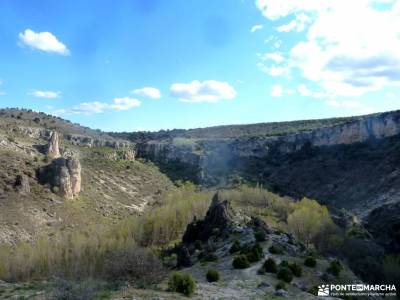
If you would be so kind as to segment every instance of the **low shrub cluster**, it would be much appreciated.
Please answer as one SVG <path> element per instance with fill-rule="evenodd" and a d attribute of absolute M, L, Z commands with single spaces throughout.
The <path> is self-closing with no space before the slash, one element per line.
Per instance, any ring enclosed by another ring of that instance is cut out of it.
<path fill-rule="evenodd" d="M 277 269 L 277 265 L 274 259 L 270 258 L 268 258 L 263 264 L 262 268 L 265 272 L 270 273 L 277 273 L 278 267 Z"/>
<path fill-rule="evenodd" d="M 277 273 L 277 278 L 282 280 L 288 283 L 290 283 L 293 279 L 293 274 L 290 268 L 286 267 L 280 267 Z"/>
<path fill-rule="evenodd" d="M 284 252 L 282 248 L 283 247 L 281 247 L 277 245 L 273 245 L 269 247 L 269 252 L 272 254 L 283 254 Z"/>
<path fill-rule="evenodd" d="M 218 281 L 220 276 L 218 271 L 214 269 L 209 269 L 206 275 L 207 281 L 210 282 L 214 282 Z"/>
<path fill-rule="evenodd" d="M 333 260 L 332 262 L 331 260 L 329 267 L 327 268 L 327 272 L 328 272 L 337 277 L 338 277 L 343 269 L 343 267 L 341 263 L 337 260 Z"/>
<path fill-rule="evenodd" d="M 249 260 L 248 262 L 247 256 L 243 255 L 237 255 L 233 260 L 232 264 L 235 269 L 244 269 L 249 267 L 250 265 Z"/>
<path fill-rule="evenodd" d="M 310 256 L 309 256 L 304 260 L 304 264 L 305 266 L 313 268 L 316 267 L 317 263 L 316 259 L 314 257 Z"/>
<path fill-rule="evenodd" d="M 172 273 L 169 279 L 168 286 L 168 290 L 172 292 L 176 292 L 181 293 L 187 296 L 191 296 L 194 292 L 196 287 L 196 284 L 194 280 L 190 274 L 174 272 L 175 273 Z"/>

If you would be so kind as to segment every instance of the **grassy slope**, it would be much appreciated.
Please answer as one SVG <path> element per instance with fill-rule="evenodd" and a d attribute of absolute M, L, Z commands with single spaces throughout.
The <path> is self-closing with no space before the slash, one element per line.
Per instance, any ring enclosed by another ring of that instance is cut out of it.
<path fill-rule="evenodd" d="M 47 141 L 15 133 L 14 128 L 21 127 L 34 127 L 45 128 L 44 123 L 49 123 L 60 132 L 67 133 L 83 134 L 93 136 L 99 133 L 53 117 L 26 111 L 0 110 L 0 138 L 7 141 L 5 145 L 0 145 L 0 229 L 0 241 L 12 242 L 20 239 L 25 240 L 36 234 L 52 234 L 61 230 L 93 224 L 108 223 L 113 223 L 117 220 L 133 215 L 141 214 L 148 205 L 155 205 L 172 186 L 171 181 L 152 164 L 143 162 L 114 160 L 109 157 L 114 150 L 110 148 L 91 148 L 74 146 L 65 141 L 61 142 L 60 149 L 69 149 L 79 154 L 82 166 L 82 191 L 79 198 L 68 202 L 52 192 L 49 187 L 39 184 L 36 178 L 36 171 L 39 167 L 49 164 L 44 155 L 37 150 L 34 145 L 45 145 Z M 28 195 L 19 194 L 13 187 L 17 174 L 28 174 L 31 191 Z M 34 120 L 37 116 L 42 120 L 38 124 Z"/>

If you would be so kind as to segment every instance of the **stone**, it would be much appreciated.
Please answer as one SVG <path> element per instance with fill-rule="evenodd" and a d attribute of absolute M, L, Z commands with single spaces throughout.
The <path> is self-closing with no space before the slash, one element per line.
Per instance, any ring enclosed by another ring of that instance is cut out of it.
<path fill-rule="evenodd" d="M 30 192 L 30 185 L 28 177 L 24 174 L 22 175 L 17 175 L 15 181 L 14 186 L 17 191 L 22 194 L 29 194 Z"/>
<path fill-rule="evenodd" d="M 59 144 L 59 137 L 57 132 L 56 131 L 52 131 L 54 132 L 51 132 L 50 140 L 46 151 L 46 155 L 51 158 L 54 159 L 58 158 L 62 155 L 60 155 Z"/>
<path fill-rule="evenodd" d="M 288 297 L 288 292 L 282 289 L 279 289 L 275 291 L 274 295 L 278 297 L 286 297 L 284 298 Z"/>

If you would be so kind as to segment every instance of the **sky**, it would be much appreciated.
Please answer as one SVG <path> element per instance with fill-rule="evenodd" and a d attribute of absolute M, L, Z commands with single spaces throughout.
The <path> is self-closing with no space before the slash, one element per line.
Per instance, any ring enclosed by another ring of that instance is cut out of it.
<path fill-rule="evenodd" d="M 0 0 L 0 107 L 16 107 L 32 109 L 59 116 L 89 127 L 110 131 L 133 131 L 204 127 L 208 126 L 323 118 L 356 115 L 400 109 L 400 0 L 184 0 L 66 0 L 62 1 L 44 0 Z"/>

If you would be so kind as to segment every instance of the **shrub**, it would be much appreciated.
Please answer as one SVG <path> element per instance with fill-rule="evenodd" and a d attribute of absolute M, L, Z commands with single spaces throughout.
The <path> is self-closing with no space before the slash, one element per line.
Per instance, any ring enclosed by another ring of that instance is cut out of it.
<path fill-rule="evenodd" d="M 218 281 L 220 276 L 219 277 L 219 272 L 217 270 L 213 269 L 209 269 L 206 275 L 207 281 L 210 282 L 214 282 Z"/>
<path fill-rule="evenodd" d="M 302 269 L 301 266 L 295 263 L 293 263 L 289 265 L 290 270 L 292 271 L 293 275 L 297 277 L 301 277 L 302 273 Z"/>
<path fill-rule="evenodd" d="M 289 268 L 289 262 L 285 260 L 282 260 L 280 264 L 278 265 L 281 267 L 285 267 Z"/>
<path fill-rule="evenodd" d="M 194 244 L 195 249 L 198 250 L 202 250 L 203 248 L 203 246 L 201 242 L 202 241 L 196 240 Z"/>
<path fill-rule="evenodd" d="M 244 269 L 249 267 L 250 265 L 250 264 L 246 256 L 244 255 L 239 255 L 234 258 L 232 264 L 235 269 Z"/>
<path fill-rule="evenodd" d="M 246 255 L 249 262 L 255 262 L 260 261 L 263 256 L 263 250 L 261 246 L 257 243 L 256 243 L 247 251 Z"/>
<path fill-rule="evenodd" d="M 271 258 L 269 258 L 264 262 L 263 267 L 264 268 L 266 272 L 271 273 L 277 273 L 277 266 L 275 260 Z"/>
<path fill-rule="evenodd" d="M 191 296 L 194 292 L 195 288 L 196 287 L 195 282 L 191 275 L 189 274 L 174 272 L 170 277 L 168 284 L 168 287 L 169 291 L 182 293 L 183 294 L 187 296 Z"/>
<path fill-rule="evenodd" d="M 288 283 L 289 283 L 293 280 L 293 276 L 292 272 L 289 268 L 285 267 L 281 267 L 283 268 L 280 268 L 277 274 L 277 278 L 282 280 Z"/>
<path fill-rule="evenodd" d="M 286 286 L 285 282 L 280 281 L 280 282 L 277 283 L 275 287 L 277 291 L 278 290 L 286 290 Z"/>
<path fill-rule="evenodd" d="M 272 254 L 283 254 L 284 252 L 282 248 L 279 246 L 277 245 L 273 245 L 269 247 L 269 252 Z"/>
<path fill-rule="evenodd" d="M 262 242 L 266 240 L 266 236 L 265 231 L 260 228 L 259 228 L 254 232 L 254 236 L 257 242 Z"/>
<path fill-rule="evenodd" d="M 343 267 L 339 261 L 337 260 L 332 260 L 328 268 L 327 267 L 327 271 L 337 277 L 338 277 L 340 273 L 343 269 Z"/>
<path fill-rule="evenodd" d="M 164 276 L 165 272 L 163 268 L 162 263 L 150 250 L 133 246 L 127 246 L 113 252 L 105 257 L 105 261 L 104 272 L 106 279 L 114 281 L 123 280 L 133 280 L 135 283 L 143 285 L 152 284 L 161 280 Z"/>
<path fill-rule="evenodd" d="M 314 257 L 310 256 L 309 256 L 305 259 L 304 264 L 304 265 L 312 268 L 316 267 L 317 263 L 316 259 Z"/>
<path fill-rule="evenodd" d="M 264 267 L 260 267 L 257 271 L 257 274 L 262 275 L 263 275 L 267 272 L 266 271 Z"/>
<path fill-rule="evenodd" d="M 306 198 L 304 198 L 295 204 L 295 210 L 288 216 L 287 221 L 288 226 L 290 231 L 295 235 L 297 239 L 304 243 L 308 249 L 316 236 L 317 237 L 321 231 L 325 230 L 325 228 L 333 223 L 326 206 L 320 205 L 317 201 Z"/>
<path fill-rule="evenodd" d="M 53 288 L 50 293 L 50 299 L 59 300 L 72 300 L 70 299 L 78 300 L 97 299 L 96 294 L 98 294 L 101 289 L 104 289 L 105 285 L 101 282 L 91 279 L 80 281 L 79 282 L 66 280 L 62 279 L 57 279 Z"/>
<path fill-rule="evenodd" d="M 311 294 L 317 296 L 318 294 L 318 286 L 313 286 L 307 291 Z"/>
<path fill-rule="evenodd" d="M 232 245 L 230 249 L 230 253 L 232 254 L 240 251 L 241 249 L 241 245 L 239 241 L 237 240 L 235 240 Z"/>
<path fill-rule="evenodd" d="M 212 252 L 208 252 L 204 257 L 203 261 L 204 259 L 204 261 L 213 262 L 218 260 L 218 256 L 214 253 Z"/>

